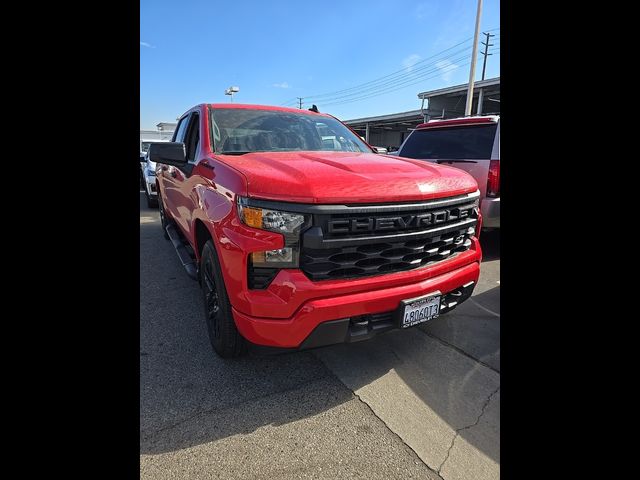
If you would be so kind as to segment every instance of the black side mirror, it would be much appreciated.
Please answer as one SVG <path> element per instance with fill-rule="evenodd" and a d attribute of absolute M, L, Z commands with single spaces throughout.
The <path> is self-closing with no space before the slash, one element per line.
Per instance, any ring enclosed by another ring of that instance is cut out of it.
<path fill-rule="evenodd" d="M 165 142 L 161 143 L 151 143 L 149 149 L 147 156 L 148 160 L 154 162 L 178 167 L 182 167 L 187 164 L 185 148 L 185 144 L 181 142 Z"/>

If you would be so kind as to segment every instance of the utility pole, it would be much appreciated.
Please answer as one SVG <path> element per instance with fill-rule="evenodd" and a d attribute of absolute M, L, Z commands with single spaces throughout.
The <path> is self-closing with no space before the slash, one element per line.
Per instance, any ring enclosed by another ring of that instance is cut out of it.
<path fill-rule="evenodd" d="M 486 40 L 486 44 L 485 42 L 481 42 L 485 47 L 485 51 L 481 53 L 484 55 L 483 63 L 482 76 L 482 78 L 480 79 L 484 80 L 485 78 L 486 64 L 487 60 L 487 56 L 493 54 L 488 54 L 488 49 L 489 47 L 495 45 L 489 43 L 490 39 L 490 37 L 494 37 L 496 35 L 485 32 L 482 33 L 487 37 Z"/>
<path fill-rule="evenodd" d="M 302 109 L 302 103 L 303 97 L 295 97 L 298 98 L 299 102 L 299 109 Z"/>
<path fill-rule="evenodd" d="M 475 71 L 477 60 L 477 49 L 481 15 L 482 7 L 482 0 L 478 0 L 478 5 L 477 10 L 475 30 L 473 46 L 472 51 L 472 57 L 469 80 L 467 98 L 466 106 L 465 111 L 465 116 L 470 116 L 471 114 L 473 95 L 473 87 L 474 83 Z"/>
<path fill-rule="evenodd" d="M 494 45 L 489 43 L 491 37 L 495 36 L 495 35 L 485 32 L 482 33 L 486 36 L 486 42 L 481 42 L 485 47 L 483 54 L 484 55 L 483 62 L 482 76 L 481 80 L 485 79 L 486 64 L 488 55 L 493 55 L 488 53 L 488 47 Z M 479 97 L 477 110 L 477 114 L 480 115 L 482 114 L 483 100 L 483 90 L 484 89 L 480 88 L 479 93 Z"/>

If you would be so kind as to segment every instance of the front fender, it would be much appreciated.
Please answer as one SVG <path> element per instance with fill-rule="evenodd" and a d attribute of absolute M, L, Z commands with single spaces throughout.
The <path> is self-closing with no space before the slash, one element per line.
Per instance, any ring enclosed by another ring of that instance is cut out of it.
<path fill-rule="evenodd" d="M 193 245 L 198 261 L 200 256 L 197 239 L 197 223 L 202 221 L 213 241 L 220 263 L 221 271 L 231 303 L 236 308 L 246 312 L 248 301 L 246 295 L 248 288 L 247 270 L 249 253 L 256 251 L 272 250 L 284 247 L 284 237 L 280 234 L 261 230 L 248 227 L 241 222 L 237 212 L 235 201 L 224 193 L 208 186 L 197 186 L 197 201 L 198 207 L 194 212 L 192 218 Z"/>

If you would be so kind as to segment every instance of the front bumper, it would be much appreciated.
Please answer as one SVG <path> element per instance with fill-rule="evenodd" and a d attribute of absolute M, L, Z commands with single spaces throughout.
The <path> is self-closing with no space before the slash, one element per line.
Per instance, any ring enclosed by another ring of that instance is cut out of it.
<path fill-rule="evenodd" d="M 438 290 L 442 293 L 444 303 L 440 310 L 445 313 L 469 297 L 479 277 L 479 259 L 456 269 L 412 283 L 390 287 L 373 289 L 356 293 L 317 298 L 304 303 L 290 318 L 280 319 L 258 317 L 245 314 L 233 308 L 233 315 L 239 332 L 251 343 L 264 346 L 293 349 L 304 349 L 337 343 L 358 341 L 370 338 L 380 332 L 396 328 L 393 315 L 402 300 L 417 297 Z"/>
<path fill-rule="evenodd" d="M 481 203 L 481 211 L 483 224 L 482 225 L 483 228 L 500 228 L 500 197 L 496 198 L 485 197 Z"/>

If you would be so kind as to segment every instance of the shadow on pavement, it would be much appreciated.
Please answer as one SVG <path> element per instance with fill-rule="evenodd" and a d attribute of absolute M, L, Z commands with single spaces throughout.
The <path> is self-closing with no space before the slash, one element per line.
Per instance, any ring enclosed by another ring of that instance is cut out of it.
<path fill-rule="evenodd" d="M 186 276 L 170 243 L 163 238 L 156 211 L 141 207 L 140 241 L 140 453 L 157 453 L 177 450 L 238 434 L 251 432 L 264 425 L 286 423 L 317 414 L 354 398 L 353 394 L 333 376 L 321 362 L 308 352 L 266 357 L 251 356 L 235 360 L 222 360 L 213 353 L 208 340 L 198 284 Z"/>
<path fill-rule="evenodd" d="M 443 315 L 423 326 L 418 327 L 426 333 L 435 337 L 460 350 L 480 362 L 500 373 L 500 286 L 497 286 L 482 293 L 475 295 L 448 314 Z"/>

